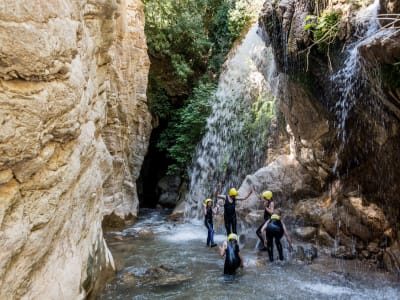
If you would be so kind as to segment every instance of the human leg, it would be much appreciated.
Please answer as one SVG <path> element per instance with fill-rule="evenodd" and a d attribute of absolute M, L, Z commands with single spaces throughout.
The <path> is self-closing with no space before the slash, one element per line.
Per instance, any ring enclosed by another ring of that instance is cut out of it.
<path fill-rule="evenodd" d="M 280 241 L 280 238 L 279 237 L 275 237 L 275 242 L 279 255 L 279 259 L 282 260 L 283 260 L 283 250 L 282 245 Z"/>
<path fill-rule="evenodd" d="M 231 219 L 229 218 L 225 218 L 224 221 L 225 226 L 226 230 L 227 237 L 231 232 L 232 234 L 231 227 Z"/>
<path fill-rule="evenodd" d="M 206 220 L 205 223 L 206 226 L 208 231 L 207 240 L 207 246 L 214 245 L 214 236 L 213 223 L 208 220 Z"/>
<path fill-rule="evenodd" d="M 264 222 L 258 227 L 256 231 L 256 235 L 257 235 L 261 243 L 262 247 L 260 248 L 265 249 L 266 249 L 264 245 L 264 241 L 262 235 L 261 230 L 264 225 L 267 221 L 268 220 L 264 220 Z"/>
<path fill-rule="evenodd" d="M 232 232 L 236 234 L 237 234 L 237 221 L 236 216 L 237 215 L 233 216 L 231 221 L 232 227 Z"/>
<path fill-rule="evenodd" d="M 267 249 L 269 257 L 270 262 L 274 261 L 273 260 L 273 235 L 267 231 Z"/>

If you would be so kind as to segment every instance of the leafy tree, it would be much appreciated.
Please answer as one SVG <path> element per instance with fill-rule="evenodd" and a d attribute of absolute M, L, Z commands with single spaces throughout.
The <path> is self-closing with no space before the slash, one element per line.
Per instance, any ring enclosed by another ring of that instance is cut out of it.
<path fill-rule="evenodd" d="M 210 112 L 211 106 L 215 93 L 216 87 L 214 83 L 205 83 L 201 82 L 193 91 L 193 95 L 188 99 L 187 104 L 176 112 L 169 123 L 167 129 L 161 135 L 158 145 L 160 149 L 167 151 L 167 156 L 175 162 L 169 166 L 168 174 L 174 174 L 186 169 L 187 165 L 191 160 L 195 152 L 196 145 L 203 135 L 205 131 L 206 119 Z"/>
<path fill-rule="evenodd" d="M 183 173 L 190 162 L 197 144 L 201 139 L 205 130 L 206 119 L 210 111 L 210 106 L 221 67 L 233 43 L 250 24 L 254 17 L 250 12 L 251 0 L 144 0 L 146 21 L 145 29 L 150 57 L 152 61 L 148 91 L 148 97 L 151 111 L 154 116 L 168 125 L 163 131 L 157 146 L 161 151 L 165 151 L 173 163 L 169 168 L 169 173 Z M 156 70 L 152 69 L 156 63 L 158 68 L 162 67 L 166 70 L 156 74 Z"/>

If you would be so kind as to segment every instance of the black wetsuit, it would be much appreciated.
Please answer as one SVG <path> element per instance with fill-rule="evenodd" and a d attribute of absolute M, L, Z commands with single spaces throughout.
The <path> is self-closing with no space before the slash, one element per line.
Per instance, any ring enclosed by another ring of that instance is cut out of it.
<path fill-rule="evenodd" d="M 239 253 L 240 252 L 239 247 L 236 241 L 232 240 L 227 242 L 227 248 L 225 252 L 224 275 L 234 275 L 237 268 L 239 268 L 239 267 L 241 263 Z"/>
<path fill-rule="evenodd" d="M 279 259 L 283 261 L 283 251 L 282 246 L 280 240 L 282 237 L 284 233 L 283 226 L 281 221 L 276 219 L 271 219 L 266 229 L 267 247 L 268 252 L 270 261 L 272 262 L 273 260 L 273 239 L 275 239 L 275 243 L 279 253 Z"/>
<path fill-rule="evenodd" d="M 264 220 L 261 225 L 257 228 L 256 233 L 260 240 L 262 245 L 264 243 L 263 238 L 261 232 L 261 230 L 265 223 L 270 219 L 271 215 L 264 207 Z M 267 208 L 269 208 L 272 201 L 268 201 Z"/>
<path fill-rule="evenodd" d="M 235 207 L 236 203 L 236 199 L 231 197 L 232 201 L 230 203 L 229 198 L 227 194 L 226 197 L 224 205 L 224 221 L 227 234 L 227 236 L 232 233 L 238 234 L 237 233 L 237 226 L 236 211 Z"/>
<path fill-rule="evenodd" d="M 204 221 L 204 223 L 207 228 L 208 232 L 207 239 L 207 246 L 214 245 L 214 238 L 213 219 L 213 214 L 212 207 L 206 207 L 205 223 Z"/>

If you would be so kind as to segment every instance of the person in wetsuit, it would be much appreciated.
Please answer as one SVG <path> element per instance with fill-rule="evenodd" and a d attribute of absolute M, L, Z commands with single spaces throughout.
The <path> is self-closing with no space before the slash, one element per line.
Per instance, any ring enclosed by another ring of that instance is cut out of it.
<path fill-rule="evenodd" d="M 214 247 L 218 245 L 214 242 L 213 216 L 213 214 L 217 214 L 218 212 L 219 207 L 217 204 L 215 208 L 212 208 L 212 203 L 213 203 L 211 199 L 206 199 L 204 202 L 204 210 L 205 218 L 204 223 L 208 231 L 207 240 L 206 244 L 209 246 Z"/>
<path fill-rule="evenodd" d="M 232 233 L 228 235 L 227 241 L 223 241 L 222 247 L 218 247 L 220 248 L 220 256 L 225 257 L 224 268 L 224 275 L 235 275 L 236 270 L 240 267 L 243 267 L 243 259 L 240 253 L 240 251 L 238 243 L 238 237 L 236 234 Z"/>
<path fill-rule="evenodd" d="M 215 198 L 223 199 L 224 203 L 224 222 L 227 234 L 228 237 L 230 235 L 229 234 L 233 233 L 237 234 L 237 229 L 236 206 L 236 201 L 239 200 L 245 200 L 249 197 L 252 192 L 251 190 L 248 195 L 245 197 L 236 197 L 238 196 L 238 192 L 235 188 L 231 188 L 229 191 L 229 195 L 220 195 L 219 193 L 221 186 L 221 184 L 219 184 L 216 192 L 215 193 Z"/>
<path fill-rule="evenodd" d="M 274 202 L 272 198 L 273 195 L 271 191 L 265 191 L 260 195 L 262 196 L 257 195 L 259 199 L 264 199 L 264 220 L 261 225 L 257 228 L 256 233 L 261 242 L 262 248 L 259 250 L 263 251 L 266 251 L 267 249 L 264 245 L 264 240 L 261 233 L 261 230 L 264 225 L 270 218 L 274 211 Z M 252 185 L 252 189 L 255 194 L 255 192 L 254 187 Z"/>
<path fill-rule="evenodd" d="M 283 250 L 282 245 L 280 240 L 284 234 L 289 244 L 289 249 L 292 250 L 292 244 L 284 223 L 281 219 L 280 212 L 276 210 L 271 216 L 270 220 L 265 223 L 261 230 L 263 235 L 264 244 L 267 248 L 268 253 L 270 262 L 274 261 L 273 260 L 273 240 L 275 240 L 275 244 L 278 250 L 280 260 L 283 260 Z"/>

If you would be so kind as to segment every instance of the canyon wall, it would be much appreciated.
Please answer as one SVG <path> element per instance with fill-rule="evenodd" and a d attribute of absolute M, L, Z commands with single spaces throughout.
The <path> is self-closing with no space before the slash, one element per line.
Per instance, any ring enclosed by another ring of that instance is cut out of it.
<path fill-rule="evenodd" d="M 21 1 L 5 0 L 0 3 L 0 242 L 0 299 L 83 299 L 95 291 L 100 280 L 100 271 L 112 270 L 113 260 L 103 239 L 102 226 L 103 215 L 114 215 L 123 218 L 136 215 L 138 204 L 135 184 L 147 146 L 151 128 L 146 101 L 146 91 L 149 63 L 144 32 L 143 4 L 138 0 L 87 0 Z"/>
<path fill-rule="evenodd" d="M 291 145 L 286 154 L 281 156 L 246 179 L 241 188 L 245 193 L 251 181 L 258 191 L 272 189 L 276 206 L 285 208 L 285 214 L 295 227 L 313 227 L 313 232 L 307 240 L 330 250 L 333 257 L 367 260 L 396 273 L 400 270 L 399 224 L 400 206 L 398 201 L 400 172 L 399 158 L 400 144 L 400 87 L 398 83 L 399 70 L 396 66 L 400 61 L 400 34 L 398 22 L 387 28 L 380 27 L 390 23 L 385 16 L 378 17 L 378 24 L 373 24 L 374 14 L 387 13 L 396 18 L 400 12 L 396 1 L 331 1 L 287 0 L 281 1 L 266 1 L 259 20 L 264 40 L 273 50 L 279 77 L 279 109 L 284 116 L 287 128 L 281 128 L 282 136 L 287 135 Z M 321 16 L 323 11 L 342 16 L 340 29 L 330 45 L 330 51 L 313 43 L 311 31 L 304 28 L 311 16 Z M 253 197 L 249 202 L 239 205 L 243 222 L 249 226 L 261 218 L 262 204 Z M 261 210 L 252 214 L 250 208 L 257 207 Z"/>

